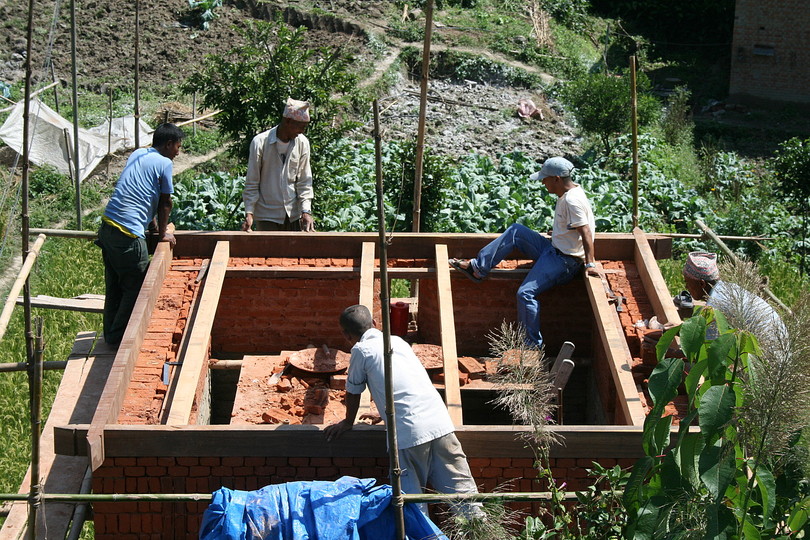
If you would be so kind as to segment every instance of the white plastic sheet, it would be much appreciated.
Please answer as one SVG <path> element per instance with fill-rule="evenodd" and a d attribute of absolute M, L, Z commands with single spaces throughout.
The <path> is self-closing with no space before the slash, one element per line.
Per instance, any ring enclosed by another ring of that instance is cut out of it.
<path fill-rule="evenodd" d="M 31 99 L 29 111 L 29 149 L 30 161 L 37 165 L 49 164 L 63 174 L 70 174 L 74 168 L 68 158 L 73 153 L 74 145 L 73 139 L 74 133 L 73 124 L 62 117 L 38 99 Z M 79 128 L 79 173 L 81 181 L 89 176 L 107 154 L 134 148 L 134 115 L 112 119 L 112 132 L 108 142 L 109 121 L 105 121 L 103 125 L 88 129 Z M 17 152 L 22 154 L 23 138 L 23 103 L 19 102 L 15 107 L 0 129 L 0 139 Z M 143 145 L 150 145 L 153 130 L 143 120 L 139 120 L 139 142 Z"/>

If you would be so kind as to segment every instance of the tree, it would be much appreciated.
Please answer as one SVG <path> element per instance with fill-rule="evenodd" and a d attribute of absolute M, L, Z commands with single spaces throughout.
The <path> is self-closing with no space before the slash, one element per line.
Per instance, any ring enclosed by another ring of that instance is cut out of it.
<path fill-rule="evenodd" d="M 310 101 L 313 107 L 313 113 L 308 132 L 313 148 L 313 168 L 317 170 L 318 150 L 356 125 L 344 119 L 343 111 L 349 108 L 356 96 L 357 80 L 349 68 L 352 58 L 339 48 L 327 48 L 309 49 L 304 46 L 305 28 L 292 29 L 282 22 L 259 21 L 249 24 L 243 32 L 248 44 L 237 47 L 222 55 L 209 55 L 202 71 L 191 76 L 181 87 L 185 93 L 199 92 L 203 94 L 202 106 L 221 110 L 218 119 L 221 132 L 233 141 L 232 150 L 239 155 L 246 156 L 252 136 L 273 126 L 280 120 L 287 97 Z"/>
<path fill-rule="evenodd" d="M 777 188 L 786 198 L 796 204 L 803 218 L 803 238 L 801 254 L 801 269 L 804 273 L 806 252 L 808 210 L 810 206 L 810 139 L 802 140 L 794 137 L 782 143 L 769 163 L 770 167 L 774 172 Z"/>
<path fill-rule="evenodd" d="M 568 83 L 562 91 L 562 99 L 572 110 L 580 126 L 584 131 L 596 135 L 604 146 L 606 153 L 610 153 L 612 140 L 615 135 L 629 130 L 631 105 L 630 78 L 608 74 L 592 73 Z M 643 92 L 650 86 L 647 78 L 638 74 L 638 113 L 639 125 L 648 125 L 658 117 L 660 107 L 657 99 Z"/>

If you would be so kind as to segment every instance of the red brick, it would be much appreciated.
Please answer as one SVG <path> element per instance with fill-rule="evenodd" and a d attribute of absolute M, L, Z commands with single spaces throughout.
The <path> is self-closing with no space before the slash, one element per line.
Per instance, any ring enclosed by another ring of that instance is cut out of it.
<path fill-rule="evenodd" d="M 251 467 L 256 467 L 265 465 L 266 461 L 265 457 L 256 456 L 244 457 L 244 465 Z"/>
<path fill-rule="evenodd" d="M 502 476 L 502 469 L 498 467 L 487 467 L 483 469 L 481 475 L 482 477 L 487 479 L 498 478 Z"/>
<path fill-rule="evenodd" d="M 141 466 L 133 466 L 129 467 L 125 467 L 124 470 L 125 476 L 130 477 L 139 477 L 144 476 L 146 472 L 146 468 Z"/>
<path fill-rule="evenodd" d="M 512 462 L 511 458 L 492 458 L 489 464 L 493 467 L 512 467 Z"/>
<path fill-rule="evenodd" d="M 189 468 L 189 477 L 206 477 L 210 476 L 211 472 L 211 468 L 206 466 L 193 466 Z"/>
<path fill-rule="evenodd" d="M 199 463 L 200 465 L 205 466 L 217 466 L 221 464 L 221 458 L 217 457 L 201 457 Z"/>
<path fill-rule="evenodd" d="M 562 468 L 570 468 L 575 466 L 576 464 L 576 460 L 571 458 L 558 458 L 556 461 L 556 466 Z"/>
<path fill-rule="evenodd" d="M 168 471 L 167 471 L 169 475 L 179 477 L 183 477 L 188 476 L 189 468 L 184 466 L 171 466 L 173 467 L 168 467 Z"/>
<path fill-rule="evenodd" d="M 178 457 L 177 460 L 178 465 L 185 466 L 194 466 L 199 465 L 199 458 L 195 457 Z"/>
<path fill-rule="evenodd" d="M 223 457 L 221 460 L 222 465 L 234 467 L 235 466 L 243 466 L 245 458 L 241 457 L 233 456 L 229 456 L 227 457 Z"/>

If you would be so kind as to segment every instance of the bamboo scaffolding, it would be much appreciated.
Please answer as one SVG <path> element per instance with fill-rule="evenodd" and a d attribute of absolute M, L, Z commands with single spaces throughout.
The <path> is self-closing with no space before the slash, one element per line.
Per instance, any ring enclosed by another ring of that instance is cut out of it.
<path fill-rule="evenodd" d="M 40 500 L 50 502 L 118 502 L 141 501 L 178 502 L 208 502 L 212 500 L 212 493 L 160 493 L 156 494 L 148 493 L 102 494 L 62 494 L 44 493 L 40 495 Z M 465 493 L 443 494 L 434 493 L 430 494 L 402 494 L 401 497 L 405 503 L 433 503 L 457 501 L 478 501 L 482 502 L 493 501 L 509 502 L 530 501 L 547 501 L 561 494 L 548 492 L 514 492 L 510 493 Z M 23 501 L 28 499 L 28 494 L 12 493 L 0 493 L 0 500 L 13 501 Z M 578 500 L 576 492 L 562 492 L 564 500 L 573 501 Z"/>
<path fill-rule="evenodd" d="M 27 289 L 26 284 L 30 273 L 41 248 L 46 238 L 45 234 L 40 234 L 34 244 L 28 252 L 23 265 L 10 291 L 0 317 L 0 340 L 4 337 L 6 331 L 19 294 L 23 289 Z M 30 311 L 30 294 L 26 294 L 27 300 L 26 305 Z"/>
<path fill-rule="evenodd" d="M 402 472 L 399 461 L 392 378 L 393 373 L 389 306 L 390 302 L 388 290 L 390 285 L 387 276 L 387 243 L 385 235 L 385 217 L 383 183 L 381 139 L 379 121 L 379 101 L 373 100 L 375 155 L 375 168 L 380 260 L 380 296 L 383 333 L 386 416 L 385 424 L 388 443 L 390 468 L 390 474 L 392 481 L 392 504 L 394 509 L 396 533 L 399 540 L 405 540 L 404 509 L 401 487 L 401 476 Z"/>
<path fill-rule="evenodd" d="M 706 236 L 715 242 L 723 253 L 732 260 L 736 264 L 740 264 L 740 260 L 712 229 L 707 226 L 703 221 L 698 219 L 696 223 L 700 229 L 704 232 Z M 792 314 L 792 310 L 786 305 L 765 285 L 763 288 L 763 293 L 772 301 L 788 314 Z"/>

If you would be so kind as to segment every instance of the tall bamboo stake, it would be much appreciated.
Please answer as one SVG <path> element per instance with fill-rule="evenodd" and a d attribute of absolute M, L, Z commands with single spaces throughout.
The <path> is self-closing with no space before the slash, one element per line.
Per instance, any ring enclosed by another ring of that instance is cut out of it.
<path fill-rule="evenodd" d="M 139 125 L 140 114 L 139 109 L 139 54 L 140 14 L 140 0 L 135 0 L 135 27 L 134 50 L 134 123 L 134 133 L 135 149 L 140 148 Z"/>
<path fill-rule="evenodd" d="M 76 217 L 77 229 L 82 229 L 81 192 L 80 159 L 79 154 L 79 130 L 78 111 L 79 107 L 78 102 L 77 79 L 77 55 L 76 51 L 77 47 L 76 12 L 76 0 L 71 0 L 71 48 L 72 70 L 72 82 L 73 88 L 72 92 L 73 104 L 73 155 L 75 198 Z"/>
<path fill-rule="evenodd" d="M 386 398 L 386 427 L 391 473 L 392 490 L 393 494 L 392 503 L 394 507 L 397 538 L 401 540 L 405 540 L 404 517 L 404 505 L 401 489 L 401 471 L 399 461 L 392 381 L 393 374 L 389 308 L 390 302 L 388 290 L 387 265 L 387 245 L 385 235 L 385 224 L 381 140 L 379 124 L 379 111 L 378 100 L 373 101 L 374 124 L 375 156 L 376 188 L 380 253 L 380 274 L 381 288 L 380 297 L 382 309 L 383 342 L 384 350 L 384 367 Z"/>
<path fill-rule="evenodd" d="M 25 63 L 25 88 L 23 122 L 22 183 L 21 187 L 22 195 L 21 214 L 22 228 L 22 249 L 23 259 L 27 259 L 28 253 L 29 231 L 28 199 L 29 189 L 29 157 L 30 151 L 29 147 L 31 83 L 32 74 L 33 38 L 33 22 L 34 0 L 28 0 L 28 17 L 26 54 Z M 33 361 L 33 343 L 31 331 L 31 311 L 30 288 L 29 280 L 26 278 L 23 289 L 24 299 L 24 313 L 26 344 L 26 357 L 29 363 Z M 30 501 L 29 514 L 29 532 L 35 539 L 37 513 L 38 507 Z M 33 390 L 29 387 L 29 395 L 33 395 Z"/>
<path fill-rule="evenodd" d="M 32 539 L 38 538 L 37 531 L 38 524 L 37 522 L 38 510 L 41 505 L 40 460 L 40 441 L 42 418 L 41 412 L 43 372 L 42 366 L 43 354 L 43 321 L 41 317 L 36 317 L 36 345 L 32 360 L 29 364 L 28 375 L 30 394 L 31 443 L 31 455 L 29 503 L 30 508 L 28 526 L 28 537 Z"/>
<path fill-rule="evenodd" d="M 433 0 L 428 0 L 425 4 L 426 25 L 423 49 L 420 97 L 420 107 L 418 124 L 414 186 L 414 194 L 412 226 L 412 232 L 420 232 L 421 216 L 421 191 L 423 171 L 423 161 L 426 115 L 427 95 L 429 76 L 430 44 L 433 24 Z"/>
<path fill-rule="evenodd" d="M 633 228 L 639 227 L 639 174 L 638 169 L 639 165 L 638 152 L 638 120 L 637 97 L 636 66 L 636 56 L 630 56 L 631 86 L 631 114 L 632 136 L 632 170 L 633 192 L 633 212 L 632 216 Z"/>

